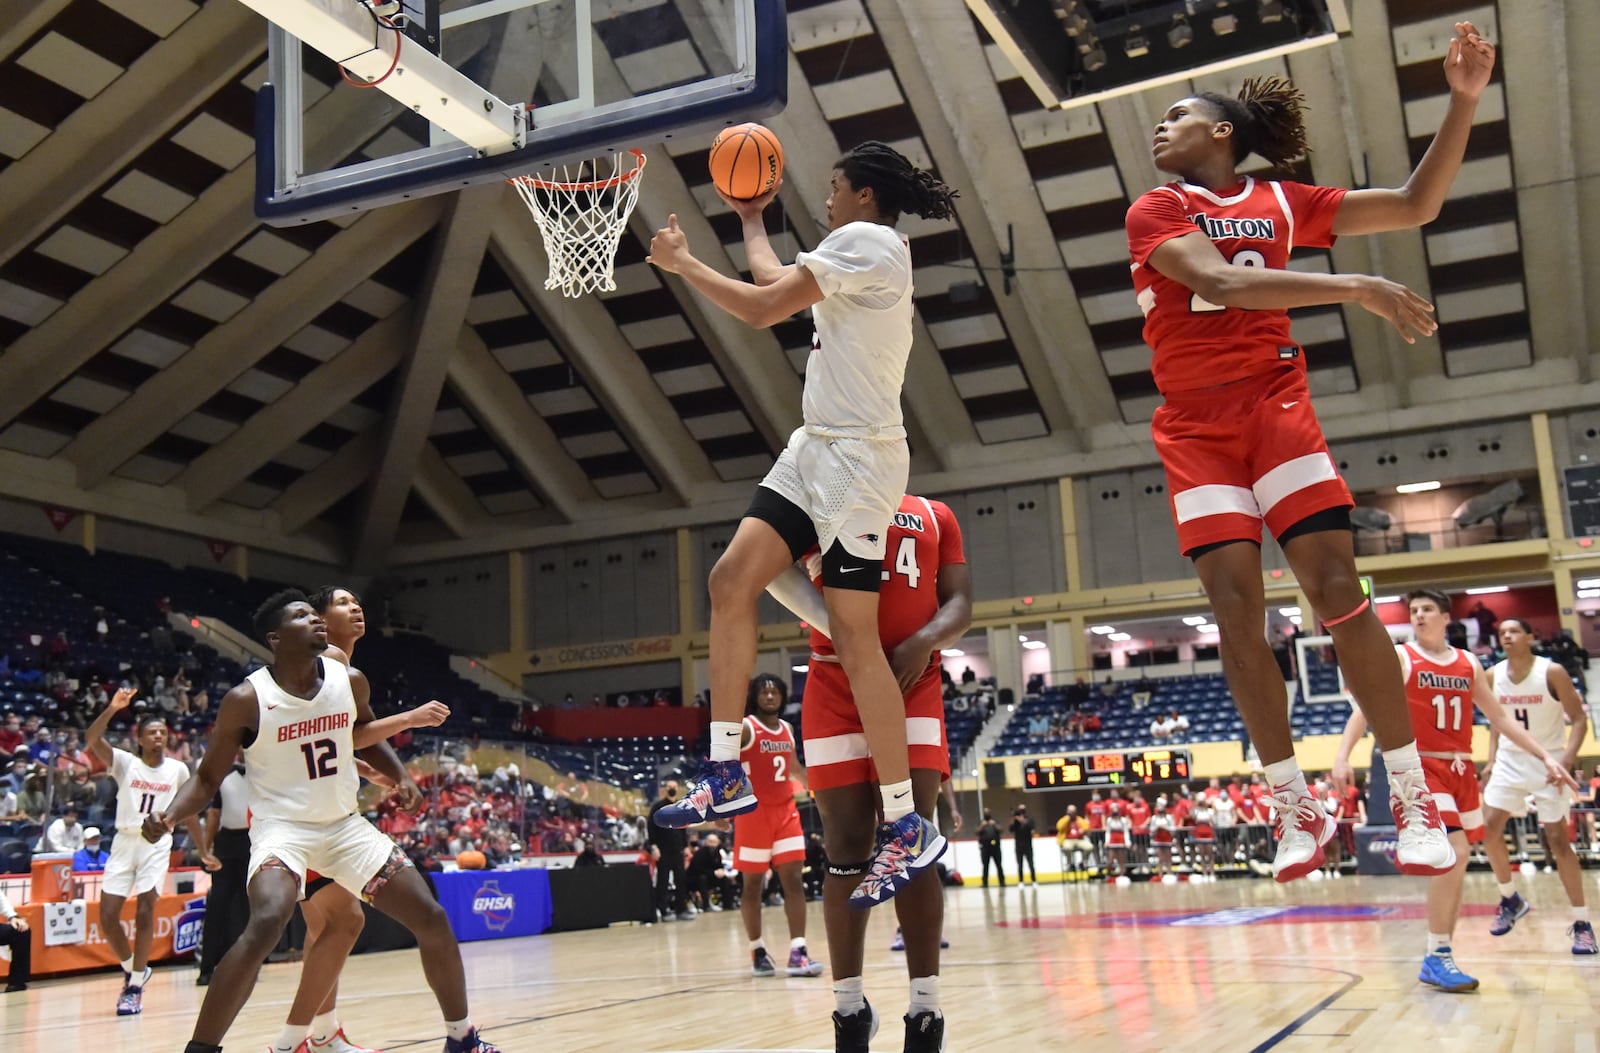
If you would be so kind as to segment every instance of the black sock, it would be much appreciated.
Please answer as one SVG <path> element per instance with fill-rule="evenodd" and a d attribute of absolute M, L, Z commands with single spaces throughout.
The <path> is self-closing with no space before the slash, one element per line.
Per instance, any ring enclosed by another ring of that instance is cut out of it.
<path fill-rule="evenodd" d="M 184 1053 L 221 1053 L 222 1046 L 209 1044 L 195 1040 L 192 1040 L 186 1044 Z"/>

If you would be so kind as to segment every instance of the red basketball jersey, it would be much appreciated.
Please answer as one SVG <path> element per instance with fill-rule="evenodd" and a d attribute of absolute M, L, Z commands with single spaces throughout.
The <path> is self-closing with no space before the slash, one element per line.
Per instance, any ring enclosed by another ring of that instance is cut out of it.
<path fill-rule="evenodd" d="M 1085 806 L 1090 828 L 1094 830 L 1103 829 L 1107 813 L 1107 803 L 1103 800 L 1095 800 L 1091 799 Z"/>
<path fill-rule="evenodd" d="M 1442 662 L 1432 659 L 1412 643 L 1401 645 L 1407 663 L 1406 692 L 1417 748 L 1422 753 L 1471 753 L 1474 704 L 1472 694 L 1473 680 L 1482 667 L 1471 652 L 1450 648 L 1450 656 Z"/>
<path fill-rule="evenodd" d="M 792 726 L 780 718 L 777 731 L 770 729 L 752 714 L 743 720 L 752 733 L 752 741 L 740 752 L 741 763 L 753 786 L 755 795 L 760 805 L 780 804 L 793 799 L 794 793 L 792 771 L 795 755 L 795 738 Z"/>
<path fill-rule="evenodd" d="M 889 528 L 879 600 L 879 636 L 886 651 L 892 649 L 930 622 L 939 609 L 938 576 L 941 567 L 965 563 L 961 532 L 953 512 L 942 502 L 906 494 Z M 810 644 L 814 655 L 833 656 L 831 640 L 813 629 Z M 820 581 L 821 567 L 820 555 L 814 550 L 807 558 L 807 569 L 814 581 Z M 938 657 L 935 653 L 924 676 L 938 676 Z"/>
<path fill-rule="evenodd" d="M 1152 371 L 1158 388 L 1162 393 L 1212 387 L 1264 372 L 1287 360 L 1306 368 L 1300 350 L 1291 340 L 1288 313 L 1282 310 L 1250 310 L 1217 306 L 1148 265 L 1149 257 L 1164 241 L 1199 230 L 1208 235 L 1224 258 L 1234 265 L 1286 269 L 1294 246 L 1325 248 L 1333 245 L 1332 225 L 1346 190 L 1288 182 L 1245 180 L 1223 195 L 1179 181 L 1146 192 L 1131 206 L 1126 219 L 1135 291 L 1145 317 L 1144 338 L 1153 351 Z"/>

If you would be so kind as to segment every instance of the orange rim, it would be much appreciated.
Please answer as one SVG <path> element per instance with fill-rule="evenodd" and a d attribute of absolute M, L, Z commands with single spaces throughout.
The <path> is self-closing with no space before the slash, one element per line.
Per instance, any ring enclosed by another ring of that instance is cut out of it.
<path fill-rule="evenodd" d="M 597 191 L 611 188 L 629 182 L 640 174 L 645 164 L 645 156 L 641 149 L 630 149 L 626 151 L 634 156 L 636 163 L 634 167 L 628 171 L 604 180 L 573 182 L 562 182 L 546 180 L 533 175 L 510 177 L 507 182 L 517 183 L 537 189 L 570 192 Z"/>

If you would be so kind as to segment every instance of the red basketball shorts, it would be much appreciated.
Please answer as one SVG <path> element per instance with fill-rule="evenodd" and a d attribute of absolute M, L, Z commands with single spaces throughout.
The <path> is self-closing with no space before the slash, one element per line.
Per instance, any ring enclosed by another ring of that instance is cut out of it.
<path fill-rule="evenodd" d="M 1464 831 L 1470 843 L 1481 842 L 1485 836 L 1484 819 L 1481 804 L 1480 787 L 1475 768 L 1470 758 L 1460 762 L 1438 757 L 1426 757 L 1422 758 L 1426 784 L 1433 797 L 1443 823 L 1447 830 L 1459 829 Z"/>
<path fill-rule="evenodd" d="M 1260 541 L 1263 521 L 1274 537 L 1313 513 L 1353 505 L 1348 488 L 1338 474 L 1313 409 L 1304 374 L 1297 368 L 1289 368 L 1208 390 L 1172 393 L 1156 411 L 1151 425 L 1156 449 L 1164 466 L 1181 552 L 1224 541 Z"/>
<path fill-rule="evenodd" d="M 811 660 L 801 705 L 807 780 L 813 791 L 877 781 L 877 775 L 845 673 L 839 663 Z M 941 681 L 936 669 L 917 683 L 905 698 L 906 726 L 910 768 L 935 770 L 949 776 L 949 755 L 946 741 Z"/>
<path fill-rule="evenodd" d="M 749 873 L 765 873 L 770 867 L 805 859 L 805 840 L 796 804 L 792 798 L 775 804 L 759 804 L 754 811 L 741 815 L 734 820 L 734 866 L 737 871 Z"/>

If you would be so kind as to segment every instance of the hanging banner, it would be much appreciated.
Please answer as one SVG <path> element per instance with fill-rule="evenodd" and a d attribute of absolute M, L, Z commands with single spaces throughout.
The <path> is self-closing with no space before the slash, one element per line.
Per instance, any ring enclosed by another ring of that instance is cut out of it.
<path fill-rule="evenodd" d="M 44 506 L 43 510 L 51 524 L 58 533 L 65 529 L 79 515 L 77 511 L 50 506 Z"/>

